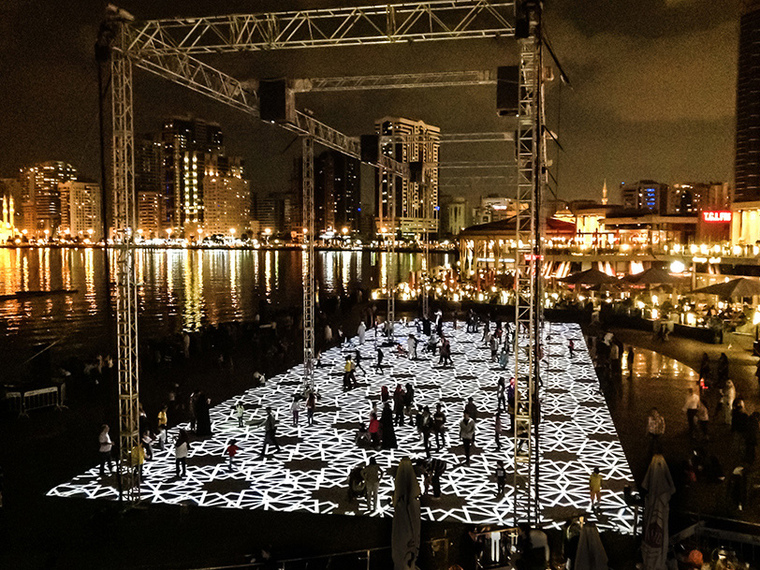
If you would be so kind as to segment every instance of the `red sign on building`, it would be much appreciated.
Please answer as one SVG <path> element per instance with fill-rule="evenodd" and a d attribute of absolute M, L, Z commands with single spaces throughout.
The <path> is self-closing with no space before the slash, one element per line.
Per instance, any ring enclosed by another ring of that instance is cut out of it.
<path fill-rule="evenodd" d="M 703 221 L 710 223 L 730 223 L 732 219 L 732 211 L 703 211 Z"/>

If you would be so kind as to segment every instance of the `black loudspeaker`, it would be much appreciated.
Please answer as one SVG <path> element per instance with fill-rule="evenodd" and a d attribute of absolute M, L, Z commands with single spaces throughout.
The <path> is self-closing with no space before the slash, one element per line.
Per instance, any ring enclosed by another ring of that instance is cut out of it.
<path fill-rule="evenodd" d="M 361 160 L 366 163 L 377 164 L 379 157 L 379 135 L 373 134 L 371 135 L 361 135 L 360 140 L 360 148 Z"/>
<path fill-rule="evenodd" d="M 274 122 L 293 122 L 294 118 L 295 110 L 294 96 L 293 92 L 289 87 L 286 79 L 266 79 L 260 81 L 258 93 L 259 97 L 260 117 L 262 120 Z"/>
<path fill-rule="evenodd" d="M 410 177 L 410 181 L 413 183 L 424 183 L 424 163 L 417 161 L 409 163 Z"/>
<path fill-rule="evenodd" d="M 497 85 L 496 100 L 497 114 L 500 116 L 517 116 L 519 107 L 519 66 L 502 66 L 497 68 Z"/>

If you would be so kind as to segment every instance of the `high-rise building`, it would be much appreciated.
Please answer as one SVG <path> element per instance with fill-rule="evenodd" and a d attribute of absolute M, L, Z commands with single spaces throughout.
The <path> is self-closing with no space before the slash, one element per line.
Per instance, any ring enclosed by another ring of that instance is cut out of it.
<path fill-rule="evenodd" d="M 199 119 L 181 118 L 173 118 L 164 122 L 161 138 L 163 146 L 163 204 L 161 210 L 163 217 L 161 224 L 182 232 L 187 225 L 197 226 L 203 223 L 203 179 L 207 164 L 207 156 L 224 156 L 222 131 L 220 126 Z"/>
<path fill-rule="evenodd" d="M 665 214 L 693 215 L 704 210 L 727 210 L 730 205 L 730 189 L 728 183 L 677 183 L 672 185 L 668 194 L 668 201 Z"/>
<path fill-rule="evenodd" d="M 381 152 L 399 162 L 410 164 L 413 179 L 407 180 L 386 173 L 379 182 L 377 219 L 378 229 L 389 226 L 391 196 L 395 197 L 395 231 L 400 231 L 404 234 L 419 234 L 425 232 L 437 232 L 439 215 L 438 196 L 438 166 L 440 139 L 440 129 L 422 122 L 398 117 L 385 117 L 375 123 L 376 132 L 381 136 Z"/>
<path fill-rule="evenodd" d="M 157 237 L 168 228 L 174 227 L 166 213 L 166 200 L 162 200 L 164 173 L 163 169 L 164 159 L 162 137 L 160 133 L 141 136 L 135 142 L 135 181 L 138 218 L 138 226 L 144 237 Z"/>
<path fill-rule="evenodd" d="M 360 164 L 358 160 L 347 156 L 337 151 L 329 150 L 319 155 L 315 162 L 315 230 L 320 233 L 330 230 L 341 233 L 345 227 L 348 232 L 359 230 L 360 198 Z"/>
<path fill-rule="evenodd" d="M 31 235 L 40 236 L 45 232 L 51 236 L 55 233 L 61 222 L 60 198 L 57 184 L 76 179 L 78 171 L 71 165 L 61 161 L 49 161 L 37 165 L 24 168 L 20 171 L 19 180 L 22 186 L 22 199 L 21 203 L 22 217 L 21 227 Z"/>
<path fill-rule="evenodd" d="M 93 182 L 69 180 L 58 184 L 61 208 L 61 220 L 59 232 L 72 237 L 89 238 L 99 239 L 102 235 L 103 231 L 101 212 L 101 189 L 100 184 Z"/>
<path fill-rule="evenodd" d="M 642 180 L 633 184 L 621 183 L 620 188 L 623 207 L 628 209 L 649 210 L 661 214 L 666 214 L 668 195 L 668 185 L 656 182 L 652 180 Z"/>
<path fill-rule="evenodd" d="M 200 235 L 200 231 L 204 231 L 206 202 L 205 195 L 205 185 L 207 180 L 218 188 L 212 180 L 223 178 L 243 179 L 243 160 L 239 157 L 227 156 L 223 144 L 223 134 L 220 126 L 202 120 L 189 118 L 171 118 L 164 122 L 160 133 L 143 136 L 136 142 L 135 163 L 135 182 L 137 195 L 138 225 L 145 237 L 165 237 L 165 232 L 176 232 L 175 235 Z"/>
<path fill-rule="evenodd" d="M 737 107 L 735 171 L 735 191 L 734 202 L 760 201 L 760 0 L 744 0 L 740 26 L 737 87 Z"/>
<path fill-rule="evenodd" d="M 456 197 L 446 204 L 447 215 L 446 218 L 446 225 L 442 229 L 443 233 L 456 236 L 469 225 L 468 206 L 466 199 L 463 197 Z"/>
<path fill-rule="evenodd" d="M 204 183 L 204 192 L 205 212 L 204 231 L 208 234 L 232 234 L 239 237 L 249 229 L 251 218 L 251 195 L 248 181 L 244 180 L 240 177 L 206 175 Z"/>

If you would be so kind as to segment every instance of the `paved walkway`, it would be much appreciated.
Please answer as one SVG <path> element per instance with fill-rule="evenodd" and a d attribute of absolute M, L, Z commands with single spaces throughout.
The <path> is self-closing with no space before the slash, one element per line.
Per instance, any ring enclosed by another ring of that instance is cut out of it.
<path fill-rule="evenodd" d="M 682 410 L 687 388 L 697 388 L 698 370 L 704 352 L 710 357 L 713 374 L 719 357 L 724 351 L 729 359 L 729 376 L 736 385 L 738 398 L 744 399 L 748 413 L 760 410 L 760 390 L 754 376 L 757 358 L 738 344 L 712 345 L 689 339 L 673 337 L 667 342 L 655 341 L 651 333 L 624 329 L 612 329 L 613 334 L 624 343 L 635 347 L 633 378 L 625 370 L 620 382 L 611 382 L 606 391 L 613 418 L 637 482 L 641 483 L 648 464 L 648 452 L 645 436 L 647 414 L 652 407 L 657 407 L 666 419 L 666 433 L 663 439 L 665 455 L 671 465 L 674 480 L 682 483 L 682 490 L 674 501 L 683 510 L 753 522 L 760 521 L 759 490 L 753 487 L 760 482 L 757 465 L 747 467 L 749 475 L 749 498 L 743 511 L 735 510 L 728 499 L 728 480 L 733 469 L 741 463 L 730 429 L 715 413 L 720 396 L 715 389 L 706 390 L 703 396 L 710 413 L 709 441 L 699 441 L 697 445 L 703 445 L 709 454 L 713 454 L 719 459 L 727 479 L 720 483 L 708 483 L 700 476 L 696 484 L 686 485 L 682 464 L 691 456 L 695 444 L 688 435 L 686 416 Z"/>

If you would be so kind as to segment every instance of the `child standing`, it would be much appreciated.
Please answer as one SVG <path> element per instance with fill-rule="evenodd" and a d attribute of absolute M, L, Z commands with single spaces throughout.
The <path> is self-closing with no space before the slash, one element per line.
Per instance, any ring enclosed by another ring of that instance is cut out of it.
<path fill-rule="evenodd" d="M 592 509 L 599 506 L 600 501 L 601 497 L 601 490 L 603 478 L 600 472 L 598 466 L 589 477 L 589 486 L 591 505 Z"/>
<path fill-rule="evenodd" d="M 229 456 L 229 468 L 231 471 L 233 464 L 233 460 L 235 456 L 241 449 L 236 445 L 236 440 L 232 439 L 227 447 L 225 451 L 225 455 Z"/>
<path fill-rule="evenodd" d="M 293 401 L 291 405 L 292 418 L 293 426 L 297 428 L 299 421 L 299 415 L 300 409 L 298 396 L 294 396 Z"/>
<path fill-rule="evenodd" d="M 244 425 L 244 421 L 245 409 L 242 402 L 238 401 L 235 408 L 235 413 L 238 420 L 238 427 L 243 429 Z"/>

